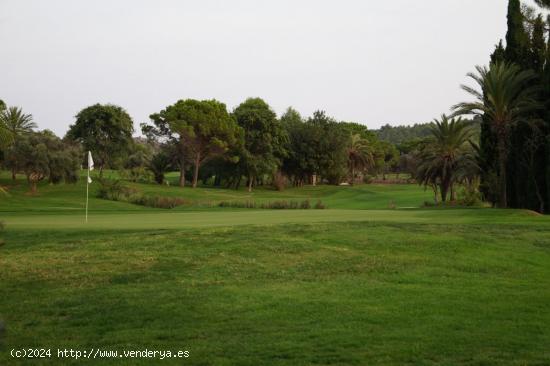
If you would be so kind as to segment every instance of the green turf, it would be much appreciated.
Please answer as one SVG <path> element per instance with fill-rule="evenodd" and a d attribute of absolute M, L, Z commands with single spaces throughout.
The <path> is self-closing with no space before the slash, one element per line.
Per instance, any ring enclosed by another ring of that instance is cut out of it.
<path fill-rule="evenodd" d="M 0 351 L 0 365 L 52 364 L 197 365 L 547 365 L 550 361 L 550 290 L 550 218 L 519 210 L 467 209 L 387 209 L 388 201 L 393 199 L 399 207 L 418 207 L 430 195 L 416 186 L 314 187 L 277 192 L 264 189 L 253 194 L 262 200 L 302 197 L 324 200 L 332 209 L 295 211 L 210 209 L 199 205 L 200 200 L 248 199 L 248 193 L 204 188 L 196 190 L 144 185 L 139 189 L 190 196 L 198 205 L 177 210 L 160 210 L 94 199 L 89 224 L 82 222 L 82 186 L 41 186 L 39 197 L 25 196 L 26 187 L 20 182 L 20 187 L 10 187 L 10 198 L 0 198 L 0 219 L 6 223 L 5 244 L 0 247 L 0 317 L 7 327 Z M 37 347 L 120 350 L 125 349 L 190 350 L 189 360 L 145 360 L 13 360 L 8 353 L 13 347 Z"/>

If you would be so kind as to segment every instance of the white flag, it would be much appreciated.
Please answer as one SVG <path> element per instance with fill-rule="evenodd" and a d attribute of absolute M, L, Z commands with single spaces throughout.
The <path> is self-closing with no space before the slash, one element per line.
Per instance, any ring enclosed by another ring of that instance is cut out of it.
<path fill-rule="evenodd" d="M 94 170 L 94 163 L 92 158 L 91 151 L 89 151 L 88 154 L 88 168 L 90 171 Z"/>

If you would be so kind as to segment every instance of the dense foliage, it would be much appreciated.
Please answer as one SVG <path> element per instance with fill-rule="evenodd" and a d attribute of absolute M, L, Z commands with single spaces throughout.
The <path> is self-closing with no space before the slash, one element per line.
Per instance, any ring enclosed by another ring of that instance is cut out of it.
<path fill-rule="evenodd" d="M 96 163 L 99 167 L 100 175 L 102 175 L 103 169 L 108 166 L 113 167 L 116 160 L 127 153 L 132 143 L 133 121 L 127 112 L 121 107 L 109 104 L 107 105 L 95 104 L 84 109 L 77 114 L 75 123 L 69 127 L 66 137 L 66 139 L 78 142 L 83 146 L 85 150 L 90 151 L 94 154 Z"/>
<path fill-rule="evenodd" d="M 77 147 L 61 140 L 51 132 L 46 130 L 42 132 L 34 132 L 23 135 L 17 140 L 13 146 L 14 163 L 18 170 L 24 173 L 31 188 L 32 193 L 37 193 L 37 184 L 43 180 L 47 180 L 51 183 L 55 184 L 63 182 L 68 183 L 73 183 L 77 181 L 80 166 L 81 150 Z"/>
<path fill-rule="evenodd" d="M 550 38 L 548 32 L 550 25 L 550 18 L 545 21 L 542 15 L 523 14 L 520 0 L 510 0 L 508 6 L 508 28 L 505 47 L 500 42 L 491 56 L 491 68 L 478 68 L 478 75 L 472 75 L 479 86 L 478 90 L 469 90 L 477 99 L 476 103 L 465 109 L 476 110 L 482 117 L 482 123 L 480 147 L 480 160 L 482 168 L 482 189 L 486 198 L 503 207 L 527 208 L 543 212 L 550 206 Z M 549 4 L 545 1 L 539 1 L 540 5 Z"/>

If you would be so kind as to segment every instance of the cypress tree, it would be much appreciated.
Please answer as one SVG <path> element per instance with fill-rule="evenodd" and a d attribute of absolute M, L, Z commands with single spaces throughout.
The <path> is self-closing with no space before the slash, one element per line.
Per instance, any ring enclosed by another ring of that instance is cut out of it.
<path fill-rule="evenodd" d="M 546 134 L 546 150 L 543 156 L 545 170 L 546 200 L 546 207 L 550 209 L 550 15 L 548 15 L 546 25 L 549 30 L 547 36 L 547 41 L 545 63 L 543 70 L 542 80 L 543 92 L 543 96 L 545 104 L 546 113 L 544 117 Z"/>
<path fill-rule="evenodd" d="M 524 26 L 524 18 L 521 9 L 521 4 L 520 0 L 509 0 L 508 7 L 507 22 L 508 28 L 506 36 L 506 48 L 505 55 L 507 61 L 515 63 L 521 66 L 526 66 L 526 49 L 528 48 L 529 38 Z"/>
<path fill-rule="evenodd" d="M 545 169 L 543 156 L 545 151 L 544 142 L 545 129 L 540 122 L 544 117 L 544 110 L 525 117 L 527 119 L 513 128 L 511 151 L 509 166 L 511 170 L 510 181 L 512 190 L 510 194 L 512 207 L 526 208 L 540 211 L 544 211 L 545 191 Z M 534 84 L 541 84 L 546 53 L 546 48 L 544 24 L 543 18 L 540 16 L 534 21 L 528 44 L 524 45 L 526 58 L 524 67 L 529 68 L 536 72 L 540 77 Z M 537 99 L 542 102 L 544 96 L 541 91 Z"/>
<path fill-rule="evenodd" d="M 533 168 L 527 166 L 525 162 L 525 146 L 533 132 L 529 124 L 525 122 L 512 127 L 510 135 L 507 174 L 507 193 L 510 207 L 538 209 L 539 205 L 534 190 L 534 179 Z M 534 43 L 540 48 L 542 39 L 544 44 L 544 35 L 539 32 L 545 28 L 540 28 L 536 30 L 537 35 L 529 33 L 524 25 L 524 17 L 522 13 L 520 0 L 509 0 L 507 17 L 508 29 L 506 36 L 506 44 L 505 57 L 506 61 L 514 63 L 525 69 L 540 69 L 540 50 L 535 50 Z M 531 119 L 539 117 L 537 115 L 527 116 Z"/>
<path fill-rule="evenodd" d="M 545 35 L 545 22 L 540 14 L 536 19 L 533 28 L 533 32 L 531 40 L 531 48 L 530 52 L 531 56 L 530 65 L 533 70 L 542 76 L 544 70 L 545 62 L 547 55 Z"/>

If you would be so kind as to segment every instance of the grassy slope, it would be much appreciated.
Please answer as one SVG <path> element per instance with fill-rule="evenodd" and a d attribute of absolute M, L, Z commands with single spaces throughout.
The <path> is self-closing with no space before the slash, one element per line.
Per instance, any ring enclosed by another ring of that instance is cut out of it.
<path fill-rule="evenodd" d="M 6 243 L 0 250 L 0 317 L 6 322 L 7 334 L 4 347 L 0 351 L 0 364 L 18 364 L 4 351 L 13 347 L 34 346 L 122 349 L 190 349 L 189 365 L 301 365 L 426 364 L 502 365 L 545 364 L 549 358 L 550 291 L 550 219 L 525 212 L 484 209 L 466 210 L 385 210 L 392 199 L 401 207 L 417 206 L 430 195 L 415 186 L 318 187 L 278 192 L 262 190 L 253 194 L 254 200 L 320 198 L 333 210 L 271 211 L 184 208 L 178 211 L 158 210 L 94 199 L 90 224 L 82 224 L 82 186 L 42 186 L 40 197 L 25 197 L 26 186 L 11 188 L 11 198 L 0 198 L 0 219 L 7 222 Z M 209 189 L 184 190 L 174 187 L 139 186 L 144 191 L 180 194 L 196 202 L 207 200 L 249 199 L 249 193 Z M 131 364 L 151 365 L 151 360 L 132 360 Z M 165 360 L 162 364 L 182 364 L 181 360 Z M 60 364 L 56 358 L 44 363 Z"/>
<path fill-rule="evenodd" d="M 353 187 L 335 187 L 331 186 L 309 187 L 289 189 L 280 192 L 267 188 L 260 188 L 251 193 L 243 189 L 237 191 L 232 190 L 209 188 L 202 188 L 192 189 L 187 187 L 183 189 L 175 186 L 161 186 L 150 184 L 132 184 L 132 186 L 147 194 L 183 197 L 190 202 L 191 207 L 185 206 L 175 210 L 195 210 L 203 206 L 214 206 L 223 201 L 249 201 L 264 202 L 280 200 L 299 200 L 310 199 L 313 204 L 320 199 L 328 207 L 334 209 L 387 209 L 392 201 L 399 207 L 418 207 L 425 201 L 431 199 L 431 194 L 414 185 L 392 186 L 376 185 Z M 0 197 L 0 212 L 23 212 L 27 213 L 38 212 L 43 213 L 72 214 L 84 208 L 85 201 L 86 187 L 83 179 L 79 184 L 51 186 L 46 184 L 41 184 L 39 188 L 39 196 L 31 197 L 25 194 L 28 190 L 26 183 L 21 178 L 14 186 L 5 173 L 0 174 L 0 184 L 7 186 L 11 195 L 7 197 Z M 95 198 L 95 192 L 98 187 L 97 182 L 90 185 L 90 209 L 96 212 L 145 211 L 164 211 L 148 209 L 130 204 L 111 202 Z"/>

